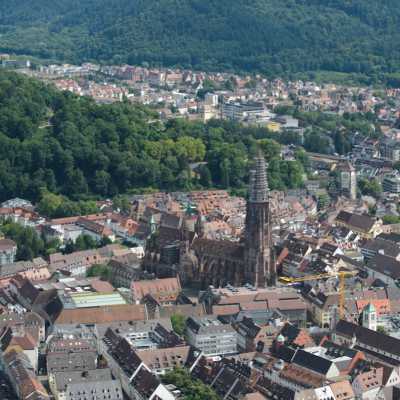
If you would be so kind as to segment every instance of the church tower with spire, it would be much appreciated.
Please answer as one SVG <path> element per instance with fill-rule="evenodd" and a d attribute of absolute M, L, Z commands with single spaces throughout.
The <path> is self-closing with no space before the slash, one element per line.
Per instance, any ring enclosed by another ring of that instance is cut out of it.
<path fill-rule="evenodd" d="M 250 171 L 249 196 L 247 204 L 247 208 L 245 230 L 245 244 L 244 254 L 245 261 L 244 281 L 258 287 L 274 286 L 276 282 L 276 271 L 275 258 L 272 240 L 272 225 L 270 208 L 269 203 L 269 191 L 268 187 L 266 165 L 264 157 L 260 151 L 255 159 L 255 169 Z"/>

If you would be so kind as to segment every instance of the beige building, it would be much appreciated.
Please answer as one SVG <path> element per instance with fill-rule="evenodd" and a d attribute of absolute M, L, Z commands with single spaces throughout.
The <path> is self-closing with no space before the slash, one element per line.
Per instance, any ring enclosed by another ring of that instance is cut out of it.
<path fill-rule="evenodd" d="M 383 224 L 381 219 L 376 219 L 371 217 L 367 215 L 361 215 L 355 214 L 345 211 L 341 211 L 337 216 L 335 222 L 336 226 L 343 226 L 360 235 L 361 238 L 366 239 L 376 238 L 375 237 L 382 233 L 382 228 Z"/>

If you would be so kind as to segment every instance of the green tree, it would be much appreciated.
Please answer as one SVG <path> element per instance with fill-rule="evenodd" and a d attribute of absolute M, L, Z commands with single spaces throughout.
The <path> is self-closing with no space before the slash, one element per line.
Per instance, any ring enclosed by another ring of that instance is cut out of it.
<path fill-rule="evenodd" d="M 260 147 L 264 154 L 267 161 L 268 162 L 273 159 L 280 158 L 281 149 L 281 145 L 274 140 L 270 139 L 263 139 L 258 141 Z"/>
<path fill-rule="evenodd" d="M 382 191 L 382 188 L 380 183 L 375 179 L 367 180 L 369 179 L 359 179 L 358 181 L 358 185 L 360 190 L 363 195 L 368 195 L 377 198 L 379 197 Z"/>
<path fill-rule="evenodd" d="M 110 281 L 112 277 L 112 273 L 111 269 L 108 265 L 100 264 L 95 264 L 90 267 L 87 271 L 86 276 L 89 277 L 99 277 L 100 279 L 101 280 L 106 281 Z"/>
<path fill-rule="evenodd" d="M 384 216 L 383 216 L 382 220 L 385 225 L 396 224 L 400 223 L 400 217 L 398 216 L 390 215 L 386 215 Z"/>
<path fill-rule="evenodd" d="M 328 206 L 330 201 L 328 194 L 324 193 L 322 193 L 317 196 L 317 204 L 318 210 L 322 210 Z"/>
<path fill-rule="evenodd" d="M 77 237 L 77 238 L 74 244 L 71 240 L 66 244 L 65 251 L 68 254 L 77 251 L 81 251 L 85 250 L 94 249 L 98 247 L 99 246 L 98 242 L 90 236 L 86 234 L 82 234 Z"/>
<path fill-rule="evenodd" d="M 310 161 L 308 156 L 304 149 L 300 147 L 297 147 L 295 151 L 295 159 L 301 163 L 303 168 L 305 171 L 309 171 L 310 167 Z"/>
<path fill-rule="evenodd" d="M 51 193 L 46 190 L 43 190 L 42 193 L 41 198 L 38 204 L 38 212 L 42 215 L 48 216 L 51 217 L 57 215 L 57 211 L 62 204 L 63 200 L 61 196 Z"/>
<path fill-rule="evenodd" d="M 57 239 L 48 241 L 40 237 L 33 227 L 25 227 L 17 223 L 6 221 L 0 226 L 1 231 L 6 237 L 15 241 L 17 245 L 17 253 L 16 257 L 17 261 L 22 260 L 31 260 L 36 257 L 42 256 L 43 257 L 48 255 L 58 250 L 60 244 Z"/>
<path fill-rule="evenodd" d="M 208 188 L 212 186 L 212 176 L 210 171 L 207 165 L 201 165 L 199 168 L 199 176 L 200 174 L 199 181 L 200 183 L 203 187 Z"/>
<path fill-rule="evenodd" d="M 171 317 L 171 322 L 174 332 L 181 336 L 184 334 L 185 330 L 186 319 L 187 319 L 184 315 L 180 314 L 173 314 Z"/>
<path fill-rule="evenodd" d="M 380 325 L 378 325 L 377 328 L 377 332 L 379 332 L 379 333 L 387 335 L 387 332 L 384 326 Z"/>
<path fill-rule="evenodd" d="M 126 195 L 119 195 L 113 198 L 113 205 L 114 209 L 118 209 L 124 214 L 129 214 L 131 207 L 129 199 Z"/>
<path fill-rule="evenodd" d="M 182 368 L 177 368 L 172 371 L 165 374 L 162 378 L 163 382 L 167 384 L 172 384 L 176 386 L 182 393 L 184 399 L 193 400 L 219 400 L 218 396 L 215 392 L 210 386 L 206 385 L 199 380 L 191 377 L 190 373 L 186 370 Z"/>

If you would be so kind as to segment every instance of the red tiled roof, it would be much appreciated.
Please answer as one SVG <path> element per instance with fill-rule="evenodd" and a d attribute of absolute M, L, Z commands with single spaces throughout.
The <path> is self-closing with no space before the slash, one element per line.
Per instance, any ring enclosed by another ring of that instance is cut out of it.
<path fill-rule="evenodd" d="M 55 324 L 61 325 L 62 324 L 85 324 L 108 323 L 120 321 L 130 321 L 147 320 L 145 305 L 132 305 L 128 304 L 126 305 L 119 305 L 80 309 L 64 309 L 56 319 Z"/>

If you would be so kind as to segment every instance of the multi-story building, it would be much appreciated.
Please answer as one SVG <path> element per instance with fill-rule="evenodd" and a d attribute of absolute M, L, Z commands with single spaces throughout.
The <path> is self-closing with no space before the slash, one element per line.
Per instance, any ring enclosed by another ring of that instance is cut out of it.
<path fill-rule="evenodd" d="M 48 373 L 51 373 L 59 371 L 80 371 L 95 370 L 97 367 L 97 350 L 89 341 L 82 339 L 58 339 L 56 338 L 48 344 L 47 361 L 47 369 Z"/>
<path fill-rule="evenodd" d="M 30 400 L 34 399 L 43 400 L 49 400 L 50 398 L 46 390 L 36 375 L 33 367 L 30 362 L 30 361 L 19 346 L 15 346 L 15 347 L 2 354 L 1 359 L 2 368 L 10 380 L 11 384 L 17 395 L 17 397 L 12 397 L 24 400 Z"/>
<path fill-rule="evenodd" d="M 272 324 L 258 324 L 251 318 L 244 317 L 241 321 L 237 323 L 235 327 L 237 332 L 238 348 L 241 351 L 245 352 L 258 351 L 262 351 L 269 348 L 272 344 L 277 332 L 277 328 Z"/>
<path fill-rule="evenodd" d="M 164 278 L 162 279 L 145 280 L 137 281 L 133 281 L 131 285 L 132 298 L 136 304 L 140 304 L 145 296 L 151 295 L 155 299 L 161 304 L 173 304 L 176 300 L 181 291 L 181 287 L 179 278 Z"/>
<path fill-rule="evenodd" d="M 130 344 L 127 339 L 121 337 L 113 329 L 108 329 L 100 344 L 100 351 L 103 357 L 105 358 L 113 376 L 120 381 L 123 390 L 129 399 L 142 400 L 150 399 L 171 400 L 175 399 L 174 394 L 168 390 L 166 386 L 161 383 L 160 379 L 151 373 L 150 369 L 137 354 L 135 350 Z M 160 358 L 159 362 L 162 362 Z"/>
<path fill-rule="evenodd" d="M 391 175 L 386 175 L 382 183 L 383 191 L 391 193 L 398 194 L 400 193 L 400 176 L 396 174 L 389 174 Z"/>
<path fill-rule="evenodd" d="M 211 93 L 207 93 L 205 96 L 205 101 L 204 99 L 205 105 L 206 105 L 214 107 L 218 106 L 219 101 L 218 99 L 218 95 L 216 94 Z"/>
<path fill-rule="evenodd" d="M 400 143 L 393 139 L 389 138 L 384 138 L 380 141 L 379 145 L 379 149 L 381 157 L 382 158 L 390 160 L 394 162 L 396 162 L 400 160 Z"/>
<path fill-rule="evenodd" d="M 110 369 L 106 368 L 83 371 L 66 371 L 51 373 L 49 376 L 49 386 L 56 400 L 80 400 L 83 398 L 95 398 L 99 400 L 107 400 L 111 399 L 119 400 L 123 399 L 122 389 L 119 381 L 112 378 Z"/>
<path fill-rule="evenodd" d="M 14 263 L 17 251 L 17 245 L 13 240 L 7 239 L 1 239 L 0 242 L 0 265 L 9 264 Z"/>
<path fill-rule="evenodd" d="M 140 267 L 140 259 L 134 254 L 129 254 L 124 256 L 117 256 L 110 260 L 109 265 L 111 269 L 111 281 L 114 287 L 121 288 L 119 287 L 130 288 L 133 280 L 139 280 L 143 277 L 143 273 Z"/>
<path fill-rule="evenodd" d="M 371 217 L 367 215 L 359 215 L 344 211 L 341 211 L 337 216 L 335 222 L 336 225 L 345 227 L 356 233 L 362 238 L 366 239 L 370 239 L 375 237 L 382 233 L 382 220 Z"/>
<path fill-rule="evenodd" d="M 237 334 L 231 325 L 224 324 L 217 319 L 216 318 L 208 317 L 201 318 L 189 317 L 186 323 L 187 341 L 193 346 L 201 350 L 205 355 L 210 356 L 233 354 L 237 352 Z"/>
<path fill-rule="evenodd" d="M 371 239 L 363 242 L 360 246 L 361 253 L 366 261 L 370 260 L 378 254 L 383 255 L 393 258 L 400 262 L 400 247 L 395 243 L 389 240 L 378 238 L 374 238 L 376 239 Z"/>
<path fill-rule="evenodd" d="M 337 167 L 339 182 L 338 182 L 340 194 L 346 196 L 352 200 L 356 200 L 357 196 L 357 178 L 356 171 L 353 165 L 348 161 L 347 161 L 338 165 Z"/>
<path fill-rule="evenodd" d="M 238 121 L 242 121 L 247 119 L 251 119 L 253 120 L 264 117 L 266 112 L 264 105 L 261 103 L 249 103 L 231 102 L 227 102 L 222 105 L 222 118 L 232 120 Z"/>
<path fill-rule="evenodd" d="M 344 320 L 340 320 L 336 326 L 333 336 L 334 341 L 339 344 L 351 347 L 357 346 L 357 349 L 364 352 L 368 357 L 372 357 L 376 361 L 380 360 L 389 365 L 398 366 L 400 359 L 400 340 L 377 331 Z"/>

